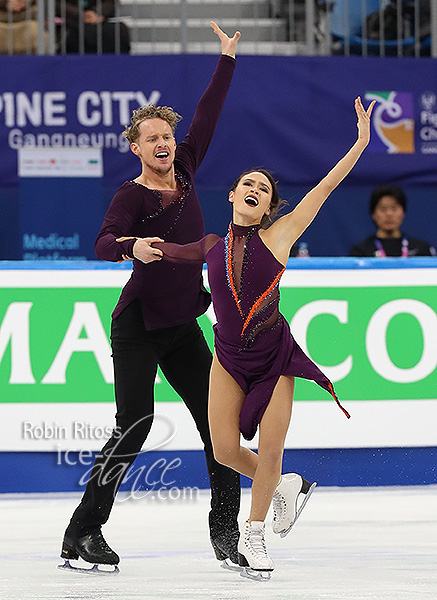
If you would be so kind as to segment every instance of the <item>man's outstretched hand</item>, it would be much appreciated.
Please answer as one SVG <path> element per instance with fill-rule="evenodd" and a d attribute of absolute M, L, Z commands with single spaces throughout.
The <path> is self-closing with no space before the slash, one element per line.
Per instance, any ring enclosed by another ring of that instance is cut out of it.
<path fill-rule="evenodd" d="M 236 50 L 237 43 L 241 36 L 241 32 L 237 31 L 232 38 L 231 38 L 221 30 L 219 26 L 213 21 L 211 21 L 211 26 L 219 38 L 221 42 L 222 48 L 222 54 L 230 56 L 235 58 Z"/>

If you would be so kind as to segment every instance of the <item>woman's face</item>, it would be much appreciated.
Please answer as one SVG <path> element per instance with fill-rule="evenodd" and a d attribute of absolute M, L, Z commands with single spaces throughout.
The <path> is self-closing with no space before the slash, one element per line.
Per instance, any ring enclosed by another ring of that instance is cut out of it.
<path fill-rule="evenodd" d="M 268 178 L 262 173 L 254 171 L 243 176 L 240 180 L 235 190 L 229 193 L 229 201 L 233 204 L 234 222 L 239 224 L 246 225 L 256 224 L 260 223 L 264 215 L 270 212 L 270 204 L 272 197 L 272 186 Z"/>
<path fill-rule="evenodd" d="M 374 220 L 375 224 L 379 230 L 387 232 L 398 232 L 404 219 L 405 213 L 403 208 L 393 196 L 382 196 L 378 202 L 372 215 L 372 219 Z"/>

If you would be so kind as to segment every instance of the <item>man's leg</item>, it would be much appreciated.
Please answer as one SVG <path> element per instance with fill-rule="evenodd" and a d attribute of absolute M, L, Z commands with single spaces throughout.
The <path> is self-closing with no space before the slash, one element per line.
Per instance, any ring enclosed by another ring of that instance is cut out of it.
<path fill-rule="evenodd" d="M 77 539 L 100 532 L 100 528 L 108 519 L 119 487 L 125 474 L 140 450 L 150 430 L 153 420 L 153 390 L 157 367 L 157 358 L 149 334 L 144 328 L 140 306 L 136 303 L 132 303 L 112 323 L 111 334 L 115 379 L 115 393 L 117 406 L 116 427 L 112 436 L 97 457 L 95 462 L 81 502 L 73 514 L 65 535 L 66 540 L 75 547 Z"/>
<path fill-rule="evenodd" d="M 214 540 L 232 535 L 236 553 L 236 545 L 238 541 L 238 523 L 237 519 L 240 505 L 240 477 L 237 472 L 220 464 L 214 459 L 208 423 L 208 398 L 209 376 L 212 358 L 211 354 L 202 332 L 196 321 L 179 328 L 171 349 L 166 355 L 160 358 L 160 365 L 168 381 L 185 402 L 194 419 L 204 445 L 207 465 L 211 486 L 211 511 L 209 515 L 209 523 L 211 539 L 218 558 L 222 560 L 227 557 L 222 556 L 214 544 Z"/>

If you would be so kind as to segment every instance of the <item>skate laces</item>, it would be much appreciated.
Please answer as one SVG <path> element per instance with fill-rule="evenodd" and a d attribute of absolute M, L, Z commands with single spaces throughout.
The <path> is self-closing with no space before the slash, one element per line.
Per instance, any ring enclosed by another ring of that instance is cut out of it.
<path fill-rule="evenodd" d="M 269 558 L 266 547 L 265 543 L 264 534 L 262 529 L 251 529 L 248 534 L 246 544 L 251 552 L 253 554 L 257 555 L 261 554 L 267 558 Z"/>
<path fill-rule="evenodd" d="M 112 553 L 113 552 L 111 548 L 109 546 L 101 533 L 100 533 L 98 534 L 97 534 L 93 541 L 94 541 L 95 546 L 99 549 L 104 551 L 108 553 Z"/>
<path fill-rule="evenodd" d="M 279 491 L 275 491 L 273 498 L 273 505 L 274 521 L 277 522 L 281 521 L 287 510 L 287 506 L 285 498 Z"/>

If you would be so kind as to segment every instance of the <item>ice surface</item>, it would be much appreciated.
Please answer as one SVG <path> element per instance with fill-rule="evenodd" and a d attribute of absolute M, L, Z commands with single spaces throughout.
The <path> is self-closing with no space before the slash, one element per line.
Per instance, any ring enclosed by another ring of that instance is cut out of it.
<path fill-rule="evenodd" d="M 270 582 L 253 582 L 221 568 L 212 553 L 207 534 L 208 492 L 200 492 L 198 499 L 130 499 L 116 504 L 109 521 L 103 531 L 108 542 L 122 557 L 120 574 L 116 577 L 72 574 L 58 570 L 56 566 L 62 563 L 59 553 L 63 531 L 79 499 L 77 495 L 0 496 L 0 600 L 103 600 L 166 599 L 250 600 L 254 599 L 297 600 L 420 600 L 437 598 L 437 486 L 408 488 L 317 488 L 295 527 L 285 539 L 275 536 L 269 527 L 266 544 L 277 565 Z M 248 516 L 250 495 L 243 493 L 241 519 Z"/>

